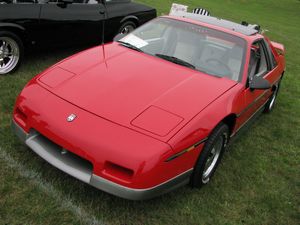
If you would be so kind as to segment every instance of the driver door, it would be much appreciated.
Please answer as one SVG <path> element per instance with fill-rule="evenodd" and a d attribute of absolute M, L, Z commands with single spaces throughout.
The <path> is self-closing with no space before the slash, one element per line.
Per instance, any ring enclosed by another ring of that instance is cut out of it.
<path fill-rule="evenodd" d="M 102 39 L 102 23 L 105 18 L 104 9 L 105 9 L 103 3 L 95 0 L 75 0 L 71 1 L 59 0 L 50 0 L 49 2 L 42 4 L 40 20 L 41 26 L 41 30 L 43 37 L 43 44 L 50 45 L 64 46 L 70 44 L 70 45 L 80 43 L 84 44 L 91 43 L 101 43 Z"/>
<path fill-rule="evenodd" d="M 272 84 L 274 82 L 274 78 L 277 76 L 276 73 L 274 61 L 271 60 L 270 53 L 267 48 L 266 43 L 263 39 L 257 41 L 252 44 L 250 60 L 248 72 L 248 79 L 247 86 L 245 89 L 243 94 L 244 98 L 244 109 L 241 115 L 241 121 L 245 122 L 251 118 L 257 111 L 263 107 L 266 102 L 271 94 L 272 93 L 271 88 L 267 90 L 256 90 L 250 89 L 248 84 L 254 76 L 260 76 L 267 80 Z"/>

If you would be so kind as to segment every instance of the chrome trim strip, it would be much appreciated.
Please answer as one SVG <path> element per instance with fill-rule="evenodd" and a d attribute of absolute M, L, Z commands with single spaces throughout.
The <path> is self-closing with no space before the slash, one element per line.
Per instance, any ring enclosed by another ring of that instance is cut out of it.
<path fill-rule="evenodd" d="M 57 150 L 58 146 L 51 142 L 46 138 L 34 131 L 27 134 L 13 119 L 12 124 L 12 128 L 18 137 L 35 152 L 41 157 L 51 164 L 59 169 L 80 180 L 96 188 L 109 193 L 117 196 L 123 198 L 131 200 L 143 200 L 152 198 L 166 193 L 181 186 L 188 184 L 190 180 L 190 177 L 194 169 L 192 168 L 156 186 L 145 189 L 136 189 L 127 187 L 113 182 L 109 180 L 103 178 L 92 173 L 92 169 L 88 169 L 80 164 L 77 164 L 72 157 L 67 154 L 60 154 Z M 199 141 L 196 145 L 202 144 Z"/>
<path fill-rule="evenodd" d="M 182 151 L 171 156 L 166 160 L 165 161 L 165 162 L 169 162 L 175 159 L 188 152 L 197 147 L 201 144 L 205 142 L 205 140 L 206 142 L 208 138 L 205 138 L 201 140 L 196 143 L 190 147 L 186 149 L 185 149 Z"/>
<path fill-rule="evenodd" d="M 195 144 L 193 145 L 196 147 L 197 147 L 201 144 L 207 141 L 208 139 L 208 137 L 205 138 L 201 140 Z"/>

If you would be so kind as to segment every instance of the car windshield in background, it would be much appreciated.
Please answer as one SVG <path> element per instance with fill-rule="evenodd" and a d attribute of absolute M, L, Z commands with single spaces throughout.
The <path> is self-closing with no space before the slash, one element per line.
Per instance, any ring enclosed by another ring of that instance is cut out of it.
<path fill-rule="evenodd" d="M 236 81 L 240 80 L 244 63 L 244 58 L 246 45 L 246 41 L 239 37 L 219 31 L 198 25 L 189 23 L 167 18 L 157 18 L 137 29 L 119 41 L 123 43 L 127 43 L 144 52 L 171 62 L 194 69 L 215 76 L 228 78 Z"/>

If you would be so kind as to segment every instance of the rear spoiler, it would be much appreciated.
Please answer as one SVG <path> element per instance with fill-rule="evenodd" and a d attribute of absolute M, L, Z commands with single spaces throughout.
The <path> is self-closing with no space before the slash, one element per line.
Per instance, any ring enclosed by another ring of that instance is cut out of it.
<path fill-rule="evenodd" d="M 274 47 L 279 55 L 285 55 L 285 49 L 284 45 L 276 42 L 271 41 L 272 46 Z"/>

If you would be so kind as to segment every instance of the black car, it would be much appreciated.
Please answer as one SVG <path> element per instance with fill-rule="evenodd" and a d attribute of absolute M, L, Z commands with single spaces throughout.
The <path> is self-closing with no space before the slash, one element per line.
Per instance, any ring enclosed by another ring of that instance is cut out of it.
<path fill-rule="evenodd" d="M 62 46 L 78 44 L 98 44 L 105 41 L 106 42 L 112 40 L 115 35 L 119 33 L 128 33 L 140 25 L 156 17 L 156 10 L 150 7 L 127 0 L 0 0 L 0 75 L 12 72 L 17 68 L 21 61 L 24 51 L 30 47 L 37 47 L 37 48 L 53 46 L 57 47 Z"/>

